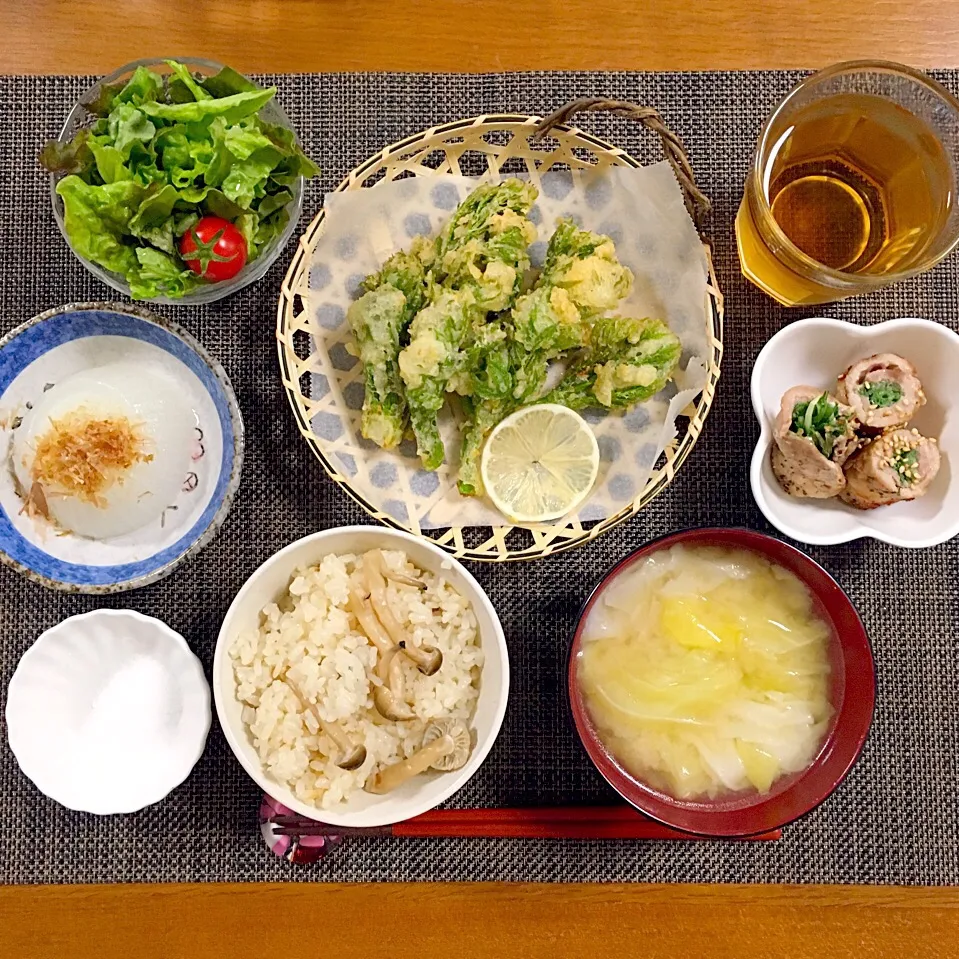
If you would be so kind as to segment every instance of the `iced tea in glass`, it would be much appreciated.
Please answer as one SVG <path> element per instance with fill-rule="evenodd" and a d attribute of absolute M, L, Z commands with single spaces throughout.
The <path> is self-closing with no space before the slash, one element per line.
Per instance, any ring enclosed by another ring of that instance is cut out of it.
<path fill-rule="evenodd" d="M 735 225 L 743 275 L 786 306 L 831 302 L 892 283 L 930 268 L 959 244 L 959 212 L 956 200 L 956 164 L 959 153 L 959 103 L 942 85 L 907 67 L 887 62 L 859 61 L 831 67 L 805 79 L 779 105 L 763 129 Z"/>

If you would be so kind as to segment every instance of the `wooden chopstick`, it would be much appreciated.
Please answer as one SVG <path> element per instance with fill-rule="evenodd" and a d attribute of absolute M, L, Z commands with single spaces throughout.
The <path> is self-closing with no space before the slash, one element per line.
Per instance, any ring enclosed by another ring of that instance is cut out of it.
<path fill-rule="evenodd" d="M 276 835 L 395 836 L 417 838 L 437 837 L 607 839 L 652 839 L 693 840 L 706 838 L 681 832 L 654 822 L 628 806 L 591 806 L 587 807 L 540 807 L 516 808 L 439 809 L 391 826 L 361 828 L 336 826 L 291 815 L 278 815 L 271 819 Z M 781 829 L 752 837 L 753 840 L 768 841 L 781 838 Z"/>

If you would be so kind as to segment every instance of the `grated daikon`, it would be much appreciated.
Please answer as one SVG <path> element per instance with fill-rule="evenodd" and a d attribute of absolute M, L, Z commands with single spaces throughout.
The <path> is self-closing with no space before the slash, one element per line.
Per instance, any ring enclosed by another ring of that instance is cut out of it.
<path fill-rule="evenodd" d="M 816 611 L 809 591 L 794 574 L 750 551 L 676 545 L 652 554 L 620 575 L 598 598 L 585 625 L 577 673 L 590 718 L 606 747 L 631 774 L 678 799 L 703 799 L 751 788 L 765 794 L 781 776 L 803 770 L 815 757 L 826 734 L 832 710 L 829 701 L 829 628 Z"/>

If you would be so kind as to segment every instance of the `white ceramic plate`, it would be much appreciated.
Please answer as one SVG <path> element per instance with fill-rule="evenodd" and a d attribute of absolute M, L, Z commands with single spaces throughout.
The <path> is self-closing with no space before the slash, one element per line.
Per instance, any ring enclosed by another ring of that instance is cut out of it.
<path fill-rule="evenodd" d="M 42 634 L 21 659 L 10 682 L 5 714 L 10 746 L 24 774 L 46 795 L 70 809 L 99 814 L 128 813 L 157 802 L 185 780 L 203 752 L 211 721 L 210 692 L 200 663 L 181 636 L 160 621 L 130 610 L 100 610 L 68 618 Z"/>
<path fill-rule="evenodd" d="M 244 769 L 266 793 L 302 816 L 339 826 L 370 827 L 392 824 L 426 812 L 449 798 L 474 775 L 491 749 L 502 724 L 509 692 L 509 663 L 504 634 L 495 610 L 475 578 L 458 562 L 432 543 L 404 532 L 359 525 L 318 532 L 290 544 L 259 567 L 241 589 L 227 613 L 218 637 L 213 667 L 213 691 L 217 714 L 228 742 Z M 432 572 L 441 572 L 462 595 L 469 599 L 478 622 L 480 643 L 485 655 L 477 705 L 471 725 L 475 733 L 475 746 L 465 766 L 452 773 L 429 773 L 418 776 L 385 796 L 356 791 L 348 801 L 328 811 L 303 802 L 264 770 L 241 716 L 242 707 L 235 695 L 236 684 L 229 649 L 238 633 L 258 629 L 262 607 L 276 600 L 288 589 L 295 568 L 317 563 L 327 554 L 358 553 L 377 548 L 405 551 L 413 563 Z"/>
<path fill-rule="evenodd" d="M 88 593 L 111 593 L 146 585 L 163 577 L 210 540 L 227 515 L 240 480 L 243 455 L 243 426 L 237 400 L 224 370 L 187 331 L 139 307 L 116 304 L 87 303 L 62 307 L 39 315 L 8 334 L 0 344 L 0 559 L 27 577 L 49 588 Z M 10 461 L 10 448 L 22 415 L 47 387 L 72 374 L 117 361 L 134 366 L 151 363 L 173 378 L 194 412 L 197 439 L 190 470 L 178 495 L 157 521 L 124 535 L 98 540 L 56 530 L 47 520 L 24 514 Z"/>
<path fill-rule="evenodd" d="M 836 544 L 867 536 L 902 547 L 921 548 L 937 545 L 959 535 L 959 484 L 951 473 L 959 462 L 959 408 L 956 404 L 955 384 L 959 367 L 959 335 L 941 324 L 918 318 L 900 318 L 865 327 L 833 319 L 812 318 L 793 322 L 771 338 L 759 354 L 751 378 L 751 402 L 762 431 L 751 461 L 750 482 L 755 501 L 771 524 L 794 540 L 815 545 Z M 788 496 L 781 488 L 772 472 L 769 453 L 773 426 L 785 390 L 800 384 L 835 390 L 837 377 L 854 361 L 879 352 L 895 352 L 914 362 L 928 400 L 910 424 L 928 436 L 938 438 L 942 455 L 942 468 L 925 496 L 918 500 L 867 511 L 856 510 L 837 499 L 805 499 Z"/>

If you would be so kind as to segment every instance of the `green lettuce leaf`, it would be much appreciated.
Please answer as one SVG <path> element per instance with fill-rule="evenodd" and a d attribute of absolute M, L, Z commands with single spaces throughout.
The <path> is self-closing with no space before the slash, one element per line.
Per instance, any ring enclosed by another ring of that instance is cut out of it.
<path fill-rule="evenodd" d="M 283 207 L 268 218 L 259 222 L 254 238 L 255 248 L 257 255 L 280 235 L 289 223 L 290 215 L 289 207 Z M 247 258 L 253 259 L 254 255 Z"/>
<path fill-rule="evenodd" d="M 239 160 L 246 160 L 255 152 L 263 148 L 277 149 L 273 141 L 257 129 L 255 118 L 247 118 L 247 119 L 229 127 L 225 131 L 224 140 L 226 148 Z"/>
<path fill-rule="evenodd" d="M 168 78 L 166 89 L 166 102 L 173 103 L 188 103 L 195 102 L 196 99 L 190 89 L 186 87 L 180 79 L 176 76 Z"/>
<path fill-rule="evenodd" d="M 282 187 L 278 192 L 264 196 L 256 206 L 256 212 L 262 219 L 281 209 L 293 201 L 293 196 L 292 191 Z"/>
<path fill-rule="evenodd" d="M 242 92 L 225 97 L 198 102 L 173 104 L 159 103 L 143 103 L 141 107 L 146 116 L 175 123 L 180 122 L 203 122 L 221 116 L 229 123 L 234 123 L 255 113 L 276 94 L 276 88 L 272 87 L 265 90 Z"/>
<path fill-rule="evenodd" d="M 272 178 L 277 185 L 288 187 L 293 186 L 300 177 L 311 178 L 317 175 L 320 171 L 318 166 L 308 157 L 302 151 L 299 147 L 295 145 L 293 153 L 286 157 L 277 166 L 272 174 Z"/>
<path fill-rule="evenodd" d="M 137 236 L 154 247 L 171 255 L 178 255 L 176 240 L 174 233 L 174 223 L 173 219 L 168 219 L 156 227 L 142 230 Z"/>
<path fill-rule="evenodd" d="M 181 237 L 199 221 L 200 216 L 195 210 L 182 213 L 177 213 L 172 220 L 172 232 L 177 237 Z"/>
<path fill-rule="evenodd" d="M 183 203 L 180 192 L 170 184 L 161 185 L 155 184 L 147 189 L 136 213 L 130 221 L 130 233 L 151 245 L 171 255 L 178 256 L 176 238 L 196 223 L 199 218 L 198 214 L 191 210 L 176 212 L 178 203 L 181 207 Z"/>
<path fill-rule="evenodd" d="M 63 199 L 65 229 L 71 245 L 78 255 L 114 272 L 122 274 L 129 280 L 138 270 L 138 261 L 133 248 L 121 240 L 142 199 L 144 188 L 130 179 L 92 187 L 75 175 L 64 177 L 57 185 L 56 192 Z"/>
<path fill-rule="evenodd" d="M 221 186 L 223 193 L 234 202 L 245 209 L 249 209 L 255 198 L 265 196 L 265 185 L 271 173 L 282 158 L 278 150 L 273 145 L 257 150 L 245 160 L 235 162 L 231 167 Z"/>
<path fill-rule="evenodd" d="M 129 103 L 118 103 L 108 118 L 108 133 L 115 147 L 125 160 L 129 157 L 133 146 L 137 143 L 151 143 L 156 133 L 156 127 L 141 109 Z"/>
<path fill-rule="evenodd" d="M 174 207 L 179 197 L 178 192 L 175 187 L 169 184 L 162 186 L 155 184 L 146 190 L 136 212 L 129 222 L 129 233 L 135 236 L 142 236 L 145 231 L 152 230 L 162 226 L 164 222 L 171 219 Z"/>
<path fill-rule="evenodd" d="M 204 181 L 207 186 L 214 187 L 220 187 L 234 163 L 234 157 L 226 145 L 226 137 L 227 127 L 225 121 L 219 118 L 210 123 L 209 129 L 213 147 L 204 175 Z"/>
<path fill-rule="evenodd" d="M 203 201 L 207 212 L 233 221 L 244 214 L 244 210 L 225 195 L 221 190 L 212 187 L 207 189 Z"/>
<path fill-rule="evenodd" d="M 259 129 L 279 148 L 286 154 L 292 154 L 296 149 L 296 141 L 294 131 L 290 128 L 268 122 L 258 118 Z"/>
<path fill-rule="evenodd" d="M 248 213 L 243 214 L 235 220 L 235 225 L 246 241 L 247 251 L 247 260 L 250 261 L 255 258 L 256 247 L 255 236 L 259 220 L 258 216 L 254 213 Z"/>
<path fill-rule="evenodd" d="M 228 66 L 222 69 L 215 75 L 204 80 L 204 86 L 214 97 L 223 98 L 238 93 L 259 91 L 261 88 Z"/>
<path fill-rule="evenodd" d="M 127 167 L 131 170 L 134 179 L 146 186 L 155 183 L 167 184 L 168 178 L 165 172 L 159 168 L 156 154 L 153 145 L 138 143 L 131 148 L 130 156 L 127 162 Z"/>
<path fill-rule="evenodd" d="M 162 167 L 170 183 L 179 188 L 189 187 L 199 178 L 203 178 L 214 156 L 215 146 L 211 140 L 191 137 L 185 125 L 178 124 L 161 130 L 157 136 L 155 143 L 160 155 Z"/>
<path fill-rule="evenodd" d="M 156 101 L 162 97 L 163 89 L 163 80 L 161 76 L 145 67 L 138 66 L 127 83 L 115 95 L 109 106 L 114 107 L 121 103 L 132 104 L 136 105 Z"/>
<path fill-rule="evenodd" d="M 131 293 L 134 299 L 149 299 L 157 296 L 180 297 L 198 287 L 203 282 L 191 271 L 183 267 L 181 261 L 159 250 L 148 247 L 141 247 L 136 249 L 135 257 L 139 266 L 138 272 L 128 278 L 130 283 Z"/>
<path fill-rule="evenodd" d="M 124 157 L 114 146 L 101 143 L 98 138 L 91 138 L 89 145 L 95 160 L 97 172 L 104 183 L 111 183 L 123 180 L 134 180 L 134 172 L 125 165 Z"/>
<path fill-rule="evenodd" d="M 212 99 L 212 95 L 199 84 L 185 65 L 173 60 L 166 60 L 165 62 L 173 72 L 176 78 L 190 93 L 194 101 L 199 101 Z M 187 101 L 176 101 L 179 102 L 189 102 Z"/>

